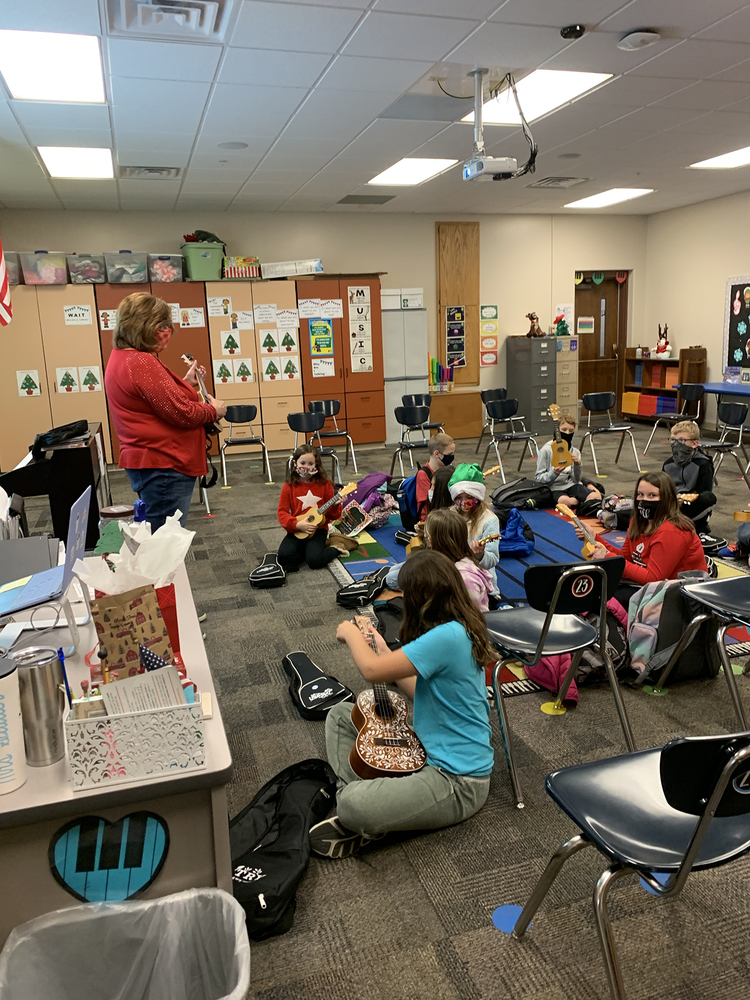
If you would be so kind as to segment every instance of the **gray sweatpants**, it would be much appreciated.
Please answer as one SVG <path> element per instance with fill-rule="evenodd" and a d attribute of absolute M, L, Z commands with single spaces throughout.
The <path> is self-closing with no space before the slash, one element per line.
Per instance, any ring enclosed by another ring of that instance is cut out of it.
<path fill-rule="evenodd" d="M 351 720 L 352 703 L 343 703 L 331 708 L 326 720 L 326 747 L 328 760 L 338 778 L 337 813 L 342 824 L 349 829 L 367 836 L 374 836 L 393 831 L 426 830 L 443 828 L 463 821 L 478 811 L 488 798 L 490 776 L 476 777 L 454 775 L 438 767 L 428 766 L 411 775 L 360 780 L 349 765 L 349 755 L 358 732 Z"/>

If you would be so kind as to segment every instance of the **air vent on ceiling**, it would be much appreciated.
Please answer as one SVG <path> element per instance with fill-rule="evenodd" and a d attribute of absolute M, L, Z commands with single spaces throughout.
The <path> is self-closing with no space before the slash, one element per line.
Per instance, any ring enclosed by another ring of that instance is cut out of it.
<path fill-rule="evenodd" d="M 536 181 L 525 186 L 529 188 L 540 189 L 569 189 L 590 180 L 590 178 L 580 177 L 569 177 L 551 176 Z"/>
<path fill-rule="evenodd" d="M 179 179 L 182 174 L 182 168 L 178 167 L 156 166 L 124 166 L 120 165 L 118 169 L 118 177 L 121 179 L 146 179 L 150 180 L 171 179 Z"/>
<path fill-rule="evenodd" d="M 347 196 L 338 201 L 337 204 L 350 205 L 382 205 L 392 200 L 396 196 L 382 195 L 355 195 Z"/>
<path fill-rule="evenodd" d="M 117 33 L 138 34 L 203 41 L 208 40 L 220 40 L 224 35 L 232 9 L 237 5 L 236 0 L 108 0 L 110 30 Z"/>

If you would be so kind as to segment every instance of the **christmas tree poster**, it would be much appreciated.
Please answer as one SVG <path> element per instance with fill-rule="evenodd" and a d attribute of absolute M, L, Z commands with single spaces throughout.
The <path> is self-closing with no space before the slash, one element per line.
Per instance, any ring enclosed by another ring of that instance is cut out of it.
<path fill-rule="evenodd" d="M 76 367 L 70 368 L 56 368 L 56 375 L 57 391 L 61 393 L 65 392 L 70 393 L 79 392 L 78 372 Z"/>
<path fill-rule="evenodd" d="M 251 359 L 233 359 L 235 382 L 241 382 L 250 383 L 254 381 L 253 370 L 253 363 Z"/>
<path fill-rule="evenodd" d="M 230 331 L 232 330 L 221 333 L 222 355 L 237 356 L 241 354 L 241 338 L 238 330 Z"/>
<path fill-rule="evenodd" d="M 300 372 L 299 357 L 295 355 L 288 358 L 283 358 L 279 360 L 283 368 L 284 379 L 296 380 L 300 379 Z"/>
<path fill-rule="evenodd" d="M 281 371 L 279 367 L 280 359 L 278 358 L 263 358 L 262 365 L 263 379 L 269 381 L 277 381 L 281 380 Z"/>
<path fill-rule="evenodd" d="M 41 395 L 39 374 L 37 370 L 24 370 L 20 371 L 16 371 L 18 391 L 19 396 L 37 396 Z"/>
<path fill-rule="evenodd" d="M 99 367 L 87 366 L 78 368 L 79 376 L 79 383 L 81 387 L 81 391 L 102 391 L 102 380 Z"/>
<path fill-rule="evenodd" d="M 231 361 L 215 360 L 213 362 L 214 380 L 217 385 L 220 383 L 224 384 L 229 383 L 234 383 L 235 380 Z"/>
<path fill-rule="evenodd" d="M 297 329 L 280 329 L 278 332 L 280 353 L 298 353 L 299 349 L 297 339 Z"/>
<path fill-rule="evenodd" d="M 277 330 L 260 330 L 258 333 L 262 354 L 279 354 L 279 334 Z"/>

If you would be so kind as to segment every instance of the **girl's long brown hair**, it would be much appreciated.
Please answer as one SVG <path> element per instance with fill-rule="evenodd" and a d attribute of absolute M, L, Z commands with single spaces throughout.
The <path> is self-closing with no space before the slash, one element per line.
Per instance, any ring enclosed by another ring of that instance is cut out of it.
<path fill-rule="evenodd" d="M 308 444 L 302 444 L 293 452 L 286 479 L 287 483 L 294 485 L 304 482 L 296 472 L 296 463 L 298 458 L 306 454 L 310 454 L 315 457 L 318 474 L 314 481 L 324 483 L 329 480 L 323 468 L 320 454 L 317 448 Z"/>
<path fill-rule="evenodd" d="M 642 535 L 649 535 L 653 533 L 666 522 L 670 522 L 680 529 L 695 534 L 695 528 L 693 522 L 685 515 L 680 512 L 675 486 L 673 481 L 669 475 L 663 472 L 641 474 L 636 483 L 633 496 L 633 513 L 628 530 L 627 537 L 632 541 Z M 642 480 L 659 489 L 660 498 L 653 518 L 647 520 L 641 517 L 637 508 L 637 495 L 639 486 Z"/>
<path fill-rule="evenodd" d="M 426 549 L 422 549 L 413 554 L 403 565 L 398 575 L 398 585 L 404 596 L 404 616 L 399 635 L 402 645 L 410 642 L 441 624 L 456 621 L 463 626 L 472 643 L 472 654 L 479 668 L 483 670 L 485 665 L 497 659 L 498 655 L 490 643 L 484 618 L 471 598 L 460 574 L 451 560 L 441 553 Z"/>
<path fill-rule="evenodd" d="M 434 551 L 442 553 L 455 563 L 467 557 L 477 562 L 469 545 L 467 523 L 454 507 L 432 510 L 426 518 L 425 527 L 425 534 L 429 536 L 430 546 Z"/>
<path fill-rule="evenodd" d="M 452 466 L 448 466 L 441 469 L 434 473 L 432 478 L 433 496 L 430 506 L 431 511 L 443 508 L 451 507 L 453 504 L 448 487 L 448 483 L 455 470 Z"/>

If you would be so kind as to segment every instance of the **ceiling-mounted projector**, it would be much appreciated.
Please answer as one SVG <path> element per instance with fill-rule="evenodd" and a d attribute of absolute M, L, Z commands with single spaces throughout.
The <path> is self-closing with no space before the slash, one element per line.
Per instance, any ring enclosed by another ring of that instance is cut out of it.
<path fill-rule="evenodd" d="M 505 157 L 474 156 L 463 164 L 463 180 L 500 180 L 510 178 L 517 169 L 518 165 L 516 158 Z"/>
<path fill-rule="evenodd" d="M 506 78 L 515 100 L 524 133 L 530 147 L 530 155 L 528 161 L 519 169 L 517 159 L 512 157 L 495 157 L 486 155 L 483 133 L 483 81 L 489 70 L 485 68 L 478 68 L 469 72 L 469 76 L 474 77 L 474 144 L 471 157 L 463 164 L 462 177 L 464 181 L 487 180 L 499 181 L 514 178 L 533 171 L 538 148 L 534 143 L 519 103 L 514 81 L 510 73 Z"/>

